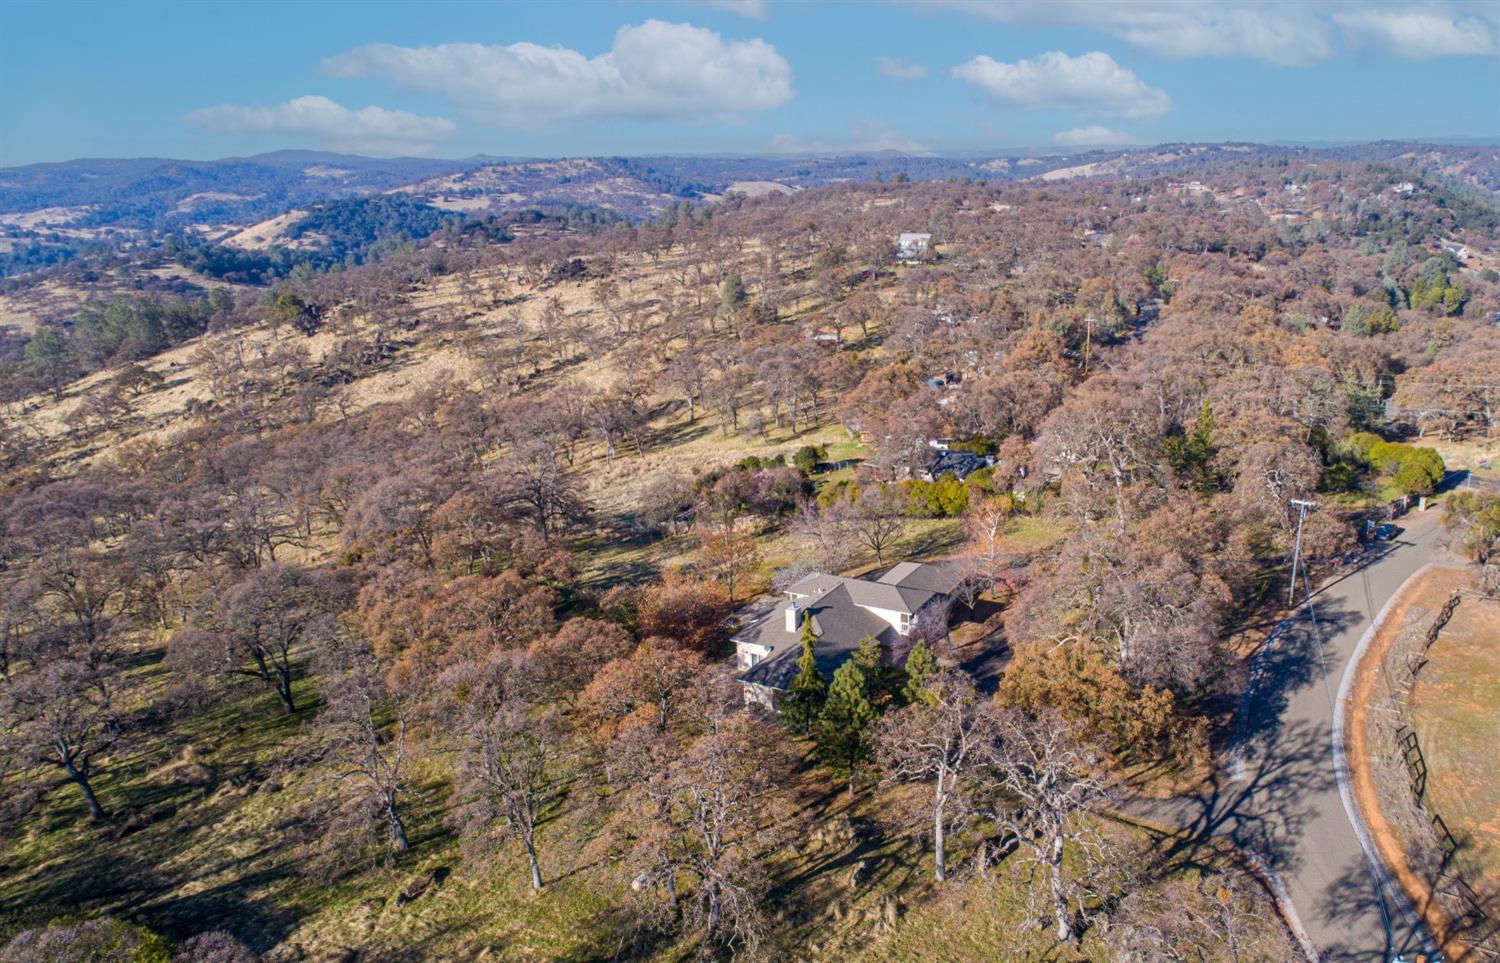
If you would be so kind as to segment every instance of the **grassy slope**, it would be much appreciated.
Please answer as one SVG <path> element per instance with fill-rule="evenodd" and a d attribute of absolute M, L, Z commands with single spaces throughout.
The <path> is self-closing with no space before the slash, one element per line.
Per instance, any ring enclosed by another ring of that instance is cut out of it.
<path fill-rule="evenodd" d="M 613 952 L 616 935 L 606 910 L 622 895 L 624 881 L 601 847 L 592 810 L 571 802 L 545 827 L 542 846 L 553 882 L 541 897 L 530 894 L 521 860 L 513 855 L 490 867 L 464 864 L 449 824 L 448 757 L 424 754 L 408 806 L 414 850 L 394 868 L 360 862 L 334 883 L 309 874 L 298 835 L 305 800 L 326 789 L 320 768 L 295 762 L 309 751 L 300 718 L 281 717 L 270 693 L 245 686 L 216 697 L 210 712 L 157 723 L 102 762 L 99 786 L 105 805 L 123 814 L 152 813 L 156 819 L 120 839 L 85 821 L 76 789 L 55 779 L 43 785 L 38 805 L 20 823 L 0 828 L 0 934 L 62 915 L 110 912 L 133 917 L 178 937 L 221 926 L 261 949 L 291 941 L 315 950 L 352 945 L 366 947 L 368 959 L 462 958 L 483 952 L 503 960 L 595 959 Z M 807 811 L 815 824 L 844 814 L 887 831 L 856 847 L 789 850 L 777 856 L 778 954 L 830 958 L 962 960 L 1014 956 L 1019 904 L 985 889 L 1015 885 L 1002 865 L 996 880 L 932 897 L 929 859 L 888 823 L 899 793 L 873 790 L 853 802 L 812 773 Z M 832 458 L 860 457 L 860 449 L 835 427 L 761 437 L 724 435 L 705 417 L 692 424 L 666 408 L 654 428 L 664 441 L 607 469 L 598 449 L 585 450 L 580 464 L 603 515 L 620 515 L 652 475 L 827 443 Z M 61 403 L 31 398 L 26 420 L 51 447 L 57 467 L 111 457 L 127 439 L 167 437 L 193 424 L 183 406 L 213 394 L 189 344 L 152 361 L 167 383 L 138 401 L 131 421 L 118 429 L 69 432 L 69 416 L 108 377 L 101 373 L 72 386 Z M 477 376 L 473 362 L 449 337 L 419 333 L 422 339 L 389 366 L 341 390 L 348 411 L 407 398 L 443 377 L 467 381 Z M 632 543 L 606 531 L 577 542 L 586 583 L 594 587 L 652 576 L 687 558 L 685 539 Z M 176 682 L 161 662 L 162 638 L 142 638 L 126 692 L 138 710 Z M 957 521 L 916 522 L 897 551 L 904 556 L 940 553 L 962 536 Z M 532 386 L 573 378 L 605 384 L 618 375 L 608 358 L 538 373 Z M 397 907 L 395 896 L 423 869 L 448 870 L 446 881 L 407 907 Z M 1048 545 L 1059 533 L 1044 521 L 1022 519 L 1014 532 L 1019 547 Z M 450 278 L 411 299 L 419 312 L 455 304 L 457 286 Z M 795 553 L 788 539 L 776 533 L 762 540 L 762 577 Z M 625 268 L 638 289 L 667 284 L 669 260 L 654 269 L 642 260 Z M 592 311 L 584 285 L 563 284 L 549 290 L 571 311 Z M 842 882 L 857 858 L 873 859 L 872 881 L 853 894 Z M 337 336 L 329 330 L 298 342 L 317 360 L 333 348 Z M 544 297 L 523 288 L 516 294 L 522 319 L 533 323 Z M 506 308 L 484 309 L 467 326 L 488 334 Z M 267 330 L 234 333 L 252 352 L 274 340 Z M 883 924 L 892 899 L 905 916 L 893 931 Z M 690 958 L 691 947 L 661 947 L 660 959 Z M 210 777 L 191 784 L 182 779 L 204 766 Z M 1083 958 L 1103 959 L 1101 949 L 1086 943 Z M 310 553 L 314 558 L 332 549 L 327 540 Z"/>
<path fill-rule="evenodd" d="M 1496 764 L 1496 748 L 1500 740 L 1500 647 L 1495 644 L 1500 630 L 1500 603 L 1466 598 L 1429 652 L 1430 660 L 1424 667 L 1412 694 L 1412 717 L 1430 770 L 1428 796 L 1433 810 L 1443 817 L 1461 844 L 1459 860 L 1471 880 L 1485 879 L 1491 888 L 1500 886 L 1500 768 Z"/>

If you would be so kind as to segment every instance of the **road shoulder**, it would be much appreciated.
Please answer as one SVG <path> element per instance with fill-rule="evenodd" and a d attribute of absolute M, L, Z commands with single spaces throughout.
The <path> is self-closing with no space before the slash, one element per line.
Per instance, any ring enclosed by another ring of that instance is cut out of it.
<path fill-rule="evenodd" d="M 1375 723 L 1371 707 L 1377 672 L 1386 652 L 1400 634 L 1409 609 L 1427 580 L 1452 572 L 1449 568 L 1429 563 L 1410 576 L 1388 600 L 1357 645 L 1341 680 L 1333 721 L 1334 763 L 1341 799 L 1383 893 L 1400 908 L 1410 925 L 1419 932 L 1424 943 L 1430 943 L 1432 933 L 1446 948 L 1449 924 L 1425 880 L 1411 869 L 1396 833 L 1379 806 L 1372 767 L 1367 763 L 1371 742 L 1369 727 Z M 1437 944 L 1426 947 L 1432 952 Z"/>

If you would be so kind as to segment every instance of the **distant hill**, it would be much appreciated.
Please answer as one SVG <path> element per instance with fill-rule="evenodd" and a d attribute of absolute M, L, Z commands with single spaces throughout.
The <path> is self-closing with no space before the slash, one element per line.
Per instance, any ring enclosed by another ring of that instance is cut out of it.
<path fill-rule="evenodd" d="M 1300 158 L 1377 163 L 1487 194 L 1500 189 L 1500 148 L 1484 145 L 1382 142 L 1316 148 L 1242 143 L 1161 145 L 1123 149 L 998 151 L 985 155 L 941 156 L 889 152 L 741 157 L 685 156 L 524 159 L 477 156 L 460 160 L 371 157 L 294 149 L 206 162 L 160 158 L 76 160 L 0 169 L 0 279 L 29 275 L 85 256 L 130 254 L 164 245 L 266 252 L 266 264 L 242 265 L 243 255 L 208 250 L 193 259 L 201 266 L 229 262 L 235 276 L 267 275 L 299 258 L 325 262 L 363 254 L 378 242 L 420 237 L 436 225 L 541 212 L 570 218 L 650 220 L 680 205 L 714 203 L 731 191 L 749 194 L 800 191 L 838 182 L 900 179 L 915 181 L 1176 177 L 1200 177 L 1217 170 Z M 314 226 L 330 217 L 338 226 L 331 234 Z M 362 204 L 381 195 L 393 195 L 391 203 Z M 322 212 L 304 224 L 308 211 Z"/>
<path fill-rule="evenodd" d="M 164 228 L 174 223 L 255 221 L 313 201 L 361 195 L 389 189 L 459 168 L 462 162 L 419 159 L 382 160 L 314 151 L 283 151 L 251 157 L 204 161 L 164 159 L 89 159 L 0 169 L 0 215 L 56 208 L 89 208 L 72 219 L 76 227 Z"/>

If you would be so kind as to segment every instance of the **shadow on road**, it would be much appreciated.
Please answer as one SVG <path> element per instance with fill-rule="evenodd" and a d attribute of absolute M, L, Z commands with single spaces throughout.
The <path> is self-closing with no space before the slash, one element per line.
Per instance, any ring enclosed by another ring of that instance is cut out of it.
<path fill-rule="evenodd" d="M 1239 847 L 1260 857 L 1280 873 L 1296 872 L 1300 857 L 1294 846 L 1312 813 L 1307 799 L 1333 786 L 1326 735 L 1307 723 L 1292 723 L 1279 730 L 1273 743 L 1263 743 L 1246 758 L 1246 779 L 1230 780 L 1215 774 L 1208 790 L 1196 796 L 1148 805 L 1143 813 L 1169 823 L 1181 831 L 1177 841 L 1163 852 L 1164 868 L 1171 870 L 1202 866 L 1212 853 L 1213 837 L 1227 837 Z"/>
<path fill-rule="evenodd" d="M 1386 920 L 1386 941 L 1381 959 L 1391 959 L 1395 953 L 1421 950 L 1420 943 L 1411 933 L 1404 920 L 1390 918 L 1400 910 L 1385 903 L 1372 876 L 1368 862 L 1361 856 L 1346 863 L 1318 903 L 1317 912 L 1326 924 L 1351 916 Z M 1351 939 L 1323 945 L 1323 959 L 1332 963 L 1353 962 L 1370 959 L 1368 940 L 1359 944 Z"/>
<path fill-rule="evenodd" d="M 1334 609 L 1326 603 L 1318 607 L 1316 628 L 1304 613 L 1275 634 L 1258 657 L 1250 691 L 1241 706 L 1242 717 L 1236 726 L 1233 774 L 1216 773 L 1202 793 L 1158 803 L 1142 801 L 1131 810 L 1179 829 L 1179 839 L 1164 852 L 1165 869 L 1199 866 L 1208 856 L 1215 836 L 1229 839 L 1239 848 L 1253 854 L 1284 878 L 1295 877 L 1308 857 L 1302 844 L 1310 833 L 1309 824 L 1327 811 L 1329 797 L 1337 793 L 1331 758 L 1330 702 L 1340 667 L 1332 654 L 1320 651 L 1319 641 L 1359 623 L 1360 613 Z M 1325 689 L 1323 659 L 1332 680 Z"/>

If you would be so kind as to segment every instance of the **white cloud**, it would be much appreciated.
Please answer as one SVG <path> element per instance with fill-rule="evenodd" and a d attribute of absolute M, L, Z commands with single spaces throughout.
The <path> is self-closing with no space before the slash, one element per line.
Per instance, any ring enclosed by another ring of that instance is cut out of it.
<path fill-rule="evenodd" d="M 768 14 L 768 5 L 766 0 L 692 0 L 697 4 L 751 19 L 764 20 Z"/>
<path fill-rule="evenodd" d="M 1142 143 L 1137 138 L 1127 133 L 1096 125 L 1074 128 L 1057 133 L 1053 138 L 1053 144 L 1060 146 L 1107 146 L 1128 145 Z"/>
<path fill-rule="evenodd" d="M 877 59 L 877 65 L 881 74 L 894 79 L 905 80 L 916 80 L 926 77 L 928 73 L 928 68 L 920 64 L 910 63 L 899 57 L 882 56 Z"/>
<path fill-rule="evenodd" d="M 1498 48 L 1488 26 L 1478 18 L 1456 16 L 1431 10 L 1422 11 L 1402 8 L 1353 10 L 1334 14 L 1333 19 L 1356 46 L 1378 50 L 1406 59 L 1423 60 L 1444 56 L 1494 54 Z"/>
<path fill-rule="evenodd" d="M 566 48 L 517 43 L 503 46 L 462 43 L 415 47 L 373 44 L 324 60 L 323 71 L 337 77 L 378 76 L 407 88 L 443 94 L 458 107 L 501 125 L 539 126 L 556 119 L 586 118 L 689 121 L 731 118 L 776 107 L 793 98 L 791 67 L 773 46 L 760 39 L 726 42 L 715 32 L 690 25 L 651 21 L 618 29 L 610 52 L 591 57 Z"/>
<path fill-rule="evenodd" d="M 1312 4 L 1279 4 L 1267 6 L 1209 0 L 983 0 L 933 0 L 938 4 L 1006 23 L 1043 26 L 1091 27 L 1102 30 L 1143 50 L 1166 57 L 1246 57 L 1281 65 L 1302 65 L 1326 59 L 1334 53 L 1327 25 L 1312 15 Z"/>
<path fill-rule="evenodd" d="M 1446 0 L 1442 2 L 1397 4 L 1351 0 L 1304 0 L 1271 4 L 1244 0 L 923 0 L 923 6 L 939 5 L 1015 25 L 1094 28 L 1108 33 L 1139 49 L 1168 58 L 1248 58 L 1280 66 L 1308 66 L 1335 57 L 1340 33 L 1354 45 L 1415 59 L 1449 55 L 1493 53 L 1500 26 L 1500 8 L 1491 0 Z"/>
<path fill-rule="evenodd" d="M 1075 56 L 1052 50 L 1033 58 L 1005 64 L 982 54 L 952 69 L 953 76 L 981 88 L 992 100 L 1029 109 L 1061 109 L 1141 120 L 1158 119 L 1170 111 L 1173 102 L 1164 91 L 1149 86 L 1107 54 L 1097 51 Z"/>
<path fill-rule="evenodd" d="M 388 154 L 431 154 L 440 142 L 456 132 L 456 124 L 445 118 L 420 116 L 403 111 L 371 106 L 353 111 L 324 96 L 302 96 L 271 107 L 226 104 L 191 111 L 183 117 L 188 122 L 224 132 L 276 135 L 280 137 L 305 138 L 323 146 L 341 150 Z"/>

